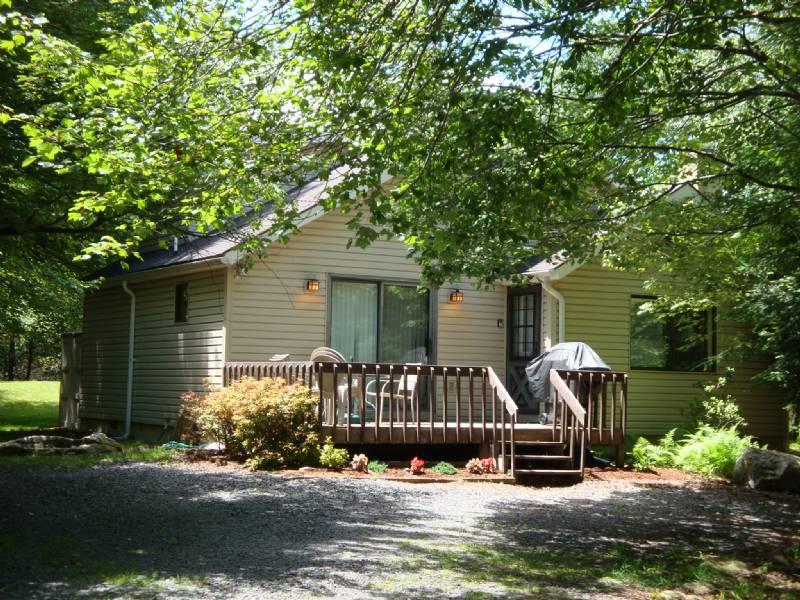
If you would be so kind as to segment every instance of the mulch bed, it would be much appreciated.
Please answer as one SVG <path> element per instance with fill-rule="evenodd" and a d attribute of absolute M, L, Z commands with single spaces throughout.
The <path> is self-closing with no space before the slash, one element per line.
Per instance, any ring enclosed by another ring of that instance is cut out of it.
<path fill-rule="evenodd" d="M 338 471 L 322 468 L 303 467 L 302 469 L 283 469 L 271 472 L 287 477 L 381 479 L 419 483 L 431 483 L 457 481 L 469 482 L 473 481 L 494 482 L 514 482 L 511 477 L 502 473 L 477 475 L 460 468 L 458 473 L 453 475 L 443 475 L 428 468 L 421 474 L 413 475 L 403 468 L 390 467 L 383 473 L 366 473 L 345 469 Z M 621 468 L 611 466 L 606 468 L 593 467 L 584 469 L 584 481 L 619 481 L 623 480 L 649 482 L 678 482 L 703 481 L 710 483 L 712 480 L 677 469 L 669 468 L 659 468 L 648 471 L 637 471 L 629 467 Z M 199 453 L 186 455 L 183 460 L 236 469 L 248 469 L 244 465 L 235 461 L 228 461 L 211 453 Z"/>
<path fill-rule="evenodd" d="M 615 481 L 620 480 L 643 481 L 687 481 L 699 479 L 699 477 L 681 470 L 672 468 L 659 468 L 648 471 L 637 471 L 629 467 L 623 468 L 612 467 L 603 468 L 589 468 L 585 469 L 584 478 L 588 481 Z"/>
<path fill-rule="evenodd" d="M 390 467 L 383 474 L 371 473 L 366 473 L 349 470 L 334 471 L 323 468 L 304 468 L 300 470 L 281 470 L 276 473 L 284 475 L 310 477 L 330 477 L 334 478 L 347 477 L 374 479 L 382 479 L 420 483 L 429 483 L 455 481 L 477 481 L 498 482 L 513 481 L 512 477 L 501 474 L 486 474 L 478 475 L 469 473 L 460 468 L 458 474 L 444 475 L 427 468 L 423 473 L 414 475 L 401 468 Z"/>

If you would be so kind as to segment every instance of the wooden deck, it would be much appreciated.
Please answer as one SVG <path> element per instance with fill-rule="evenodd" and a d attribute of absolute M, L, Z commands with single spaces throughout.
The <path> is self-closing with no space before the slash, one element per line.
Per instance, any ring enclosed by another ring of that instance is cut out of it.
<path fill-rule="evenodd" d="M 318 396 L 318 418 L 322 436 L 330 436 L 336 444 L 479 444 L 482 454 L 494 456 L 509 474 L 582 474 L 586 448 L 593 446 L 615 446 L 618 464 L 624 456 L 627 414 L 627 374 L 607 371 L 550 371 L 550 419 L 548 424 L 521 423 L 518 407 L 492 368 L 487 366 L 471 366 L 363 363 L 259 362 L 255 363 L 227 363 L 224 370 L 224 383 L 246 376 L 257 378 L 281 377 L 289 381 L 304 381 Z M 518 453 L 517 445 L 528 449 Z"/>
<path fill-rule="evenodd" d="M 418 430 L 414 427 L 403 429 L 401 422 L 395 422 L 391 428 L 385 421 L 376 428 L 376 422 L 366 422 L 363 428 L 358 425 L 351 426 L 349 437 L 347 425 L 321 425 L 321 432 L 324 437 L 330 435 L 336 444 L 472 444 L 491 443 L 495 440 L 499 441 L 499 431 L 483 430 L 481 423 L 471 422 L 449 423 L 446 429 L 442 423 L 435 423 L 432 430 L 426 423 Z M 561 432 L 559 426 L 554 430 L 552 426 L 530 423 L 515 423 L 516 442 L 535 441 L 553 441 L 560 438 Z M 594 429 L 586 436 L 590 445 L 601 446 L 614 446 L 624 442 L 621 432 L 617 432 L 612 436 L 610 431 Z"/>

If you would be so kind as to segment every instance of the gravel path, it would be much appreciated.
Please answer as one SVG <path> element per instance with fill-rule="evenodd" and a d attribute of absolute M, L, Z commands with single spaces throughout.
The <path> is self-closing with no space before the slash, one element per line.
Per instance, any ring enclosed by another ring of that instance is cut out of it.
<path fill-rule="evenodd" d="M 73 471 L 16 467 L 0 469 L 0 598 L 122 597 L 141 598 L 463 597 L 648 598 L 649 594 L 590 574 L 576 581 L 560 567 L 569 565 L 571 553 L 607 557 L 621 547 L 631 552 L 664 553 L 680 549 L 745 558 L 769 556 L 788 544 L 797 544 L 800 530 L 800 498 L 697 483 L 670 485 L 626 481 L 590 482 L 562 488 L 537 488 L 491 484 L 410 484 L 342 478 L 297 478 L 207 466 L 130 464 L 102 466 Z M 536 563 L 544 569 L 537 581 L 519 580 Z M 494 560 L 524 562 L 499 569 Z"/>

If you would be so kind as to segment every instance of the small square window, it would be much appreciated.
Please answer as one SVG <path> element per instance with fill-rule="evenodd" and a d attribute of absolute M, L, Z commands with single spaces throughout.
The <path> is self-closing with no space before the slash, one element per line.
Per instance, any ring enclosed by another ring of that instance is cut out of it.
<path fill-rule="evenodd" d="M 715 367 L 708 359 L 716 352 L 715 337 L 714 311 L 704 311 L 680 318 L 676 317 L 665 317 L 641 310 L 642 305 L 655 299 L 650 297 L 631 297 L 630 365 L 632 369 L 664 370 L 673 371 L 713 371 Z"/>
<path fill-rule="evenodd" d="M 188 321 L 188 305 L 189 301 L 188 284 L 177 284 L 175 287 L 175 300 L 174 319 L 176 323 L 184 323 Z"/>

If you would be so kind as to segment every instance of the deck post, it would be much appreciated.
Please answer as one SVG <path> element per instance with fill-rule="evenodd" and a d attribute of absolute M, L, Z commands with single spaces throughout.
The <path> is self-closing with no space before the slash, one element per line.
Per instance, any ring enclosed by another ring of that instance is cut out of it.
<path fill-rule="evenodd" d="M 508 467 L 506 457 L 506 432 L 505 407 L 501 405 L 500 409 L 501 417 L 501 450 L 502 466 L 504 474 L 508 472 Z M 496 400 L 496 391 L 495 393 L 495 402 Z"/>
<path fill-rule="evenodd" d="M 510 460 L 509 458 L 510 466 L 511 476 L 515 478 L 515 458 L 516 454 L 515 441 L 515 424 L 518 416 L 514 413 L 511 417 L 510 444 L 511 445 L 510 452 Z"/>

